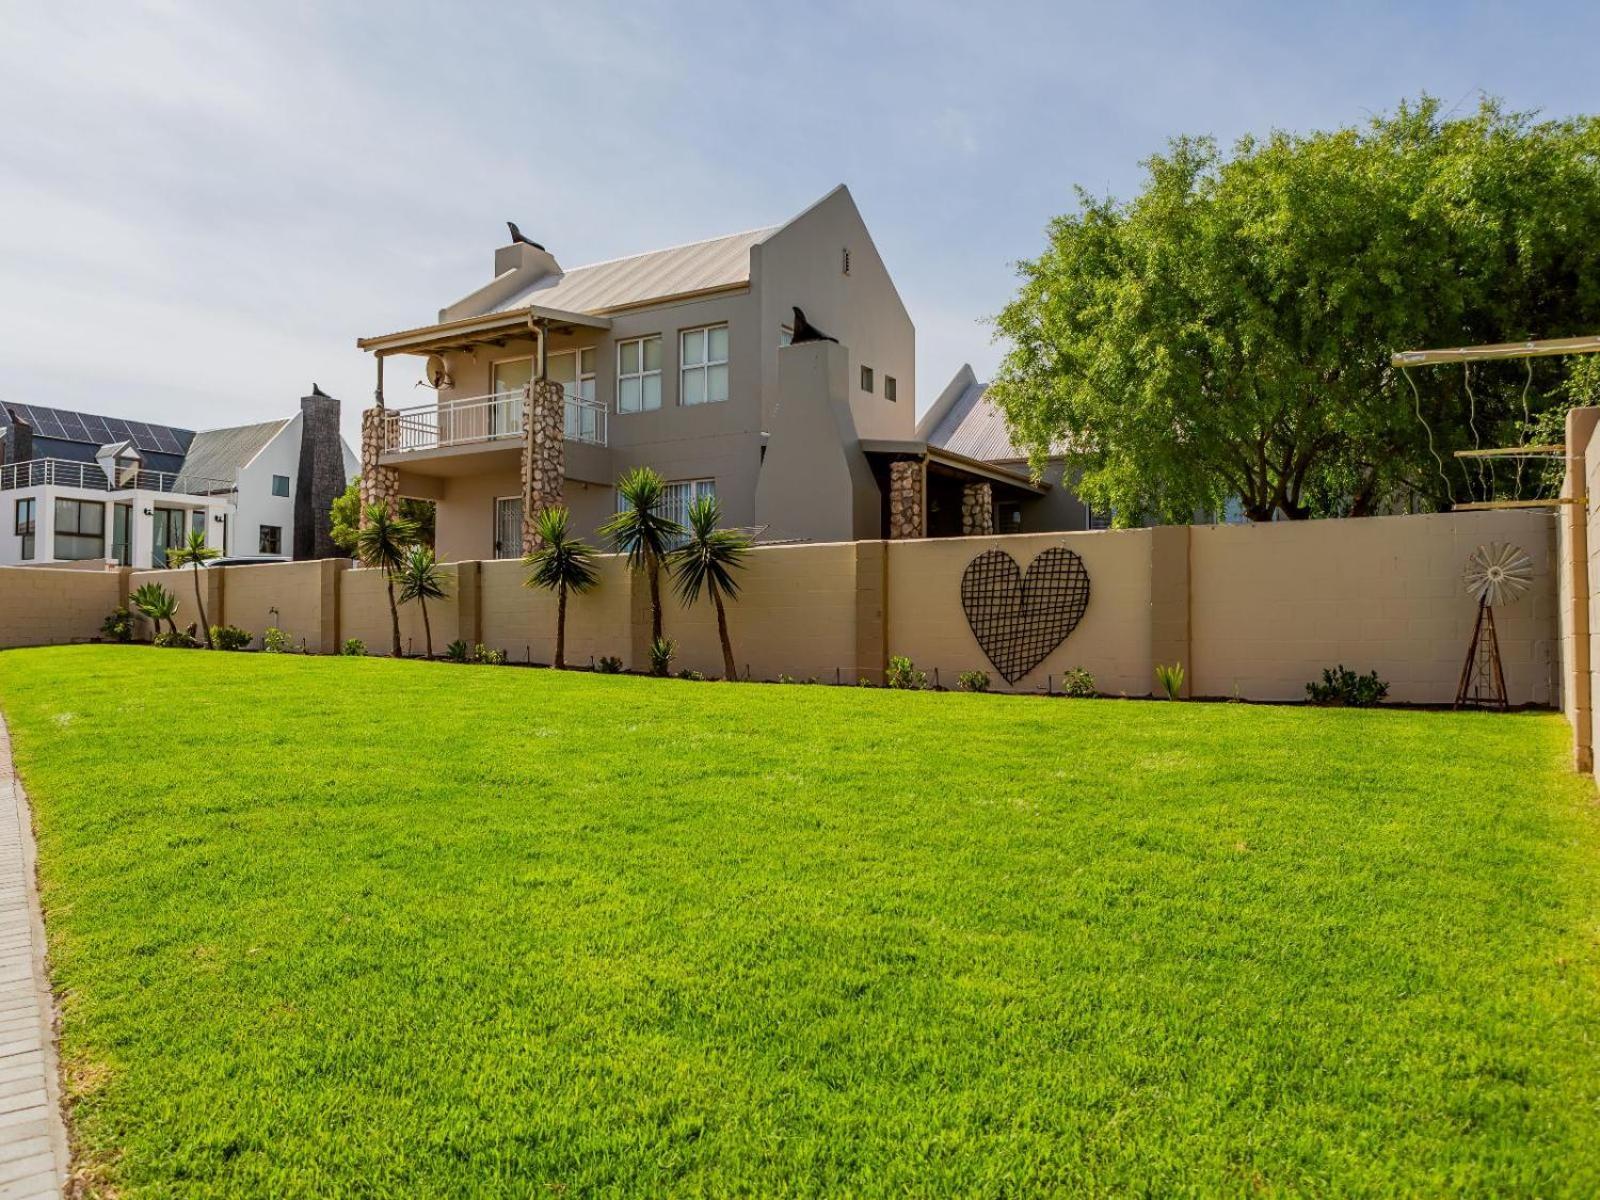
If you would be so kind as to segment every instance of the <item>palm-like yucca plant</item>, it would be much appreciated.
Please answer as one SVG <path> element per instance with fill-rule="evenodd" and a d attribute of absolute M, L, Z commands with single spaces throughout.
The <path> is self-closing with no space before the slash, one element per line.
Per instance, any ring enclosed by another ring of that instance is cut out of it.
<path fill-rule="evenodd" d="M 443 600 L 447 595 L 445 583 L 433 550 L 427 546 L 418 544 L 410 547 L 398 574 L 401 586 L 399 595 L 400 603 L 418 602 L 424 626 L 426 658 L 433 659 L 430 624 L 427 609 L 427 600 Z"/>
<path fill-rule="evenodd" d="M 396 659 L 403 656 L 394 579 L 404 566 L 409 546 L 416 541 L 417 531 L 415 524 L 395 516 L 383 503 L 367 505 L 363 513 L 363 522 L 355 537 L 355 554 L 365 566 L 382 570 L 385 575 L 392 625 L 392 654 Z"/>
<path fill-rule="evenodd" d="M 166 621 L 171 631 L 176 635 L 175 615 L 178 609 L 178 602 L 175 595 L 158 583 L 148 582 L 135 589 L 129 596 L 129 603 L 145 617 L 151 620 L 159 635 L 162 620 Z"/>
<path fill-rule="evenodd" d="M 556 591 L 558 601 L 554 665 L 558 670 L 565 667 L 565 621 L 568 591 L 584 593 L 598 583 L 594 549 L 581 539 L 572 536 L 569 530 L 570 514 L 565 507 L 554 505 L 540 511 L 536 518 L 536 533 L 539 545 L 522 561 L 529 570 L 524 586 Z"/>
<path fill-rule="evenodd" d="M 624 474 L 618 482 L 617 490 L 623 506 L 600 530 L 618 552 L 626 555 L 631 569 L 646 572 L 650 592 L 652 619 L 652 643 L 663 638 L 660 572 L 670 551 L 684 532 L 683 527 L 664 514 L 666 483 L 658 472 L 648 467 L 638 467 Z"/>
<path fill-rule="evenodd" d="M 732 572 L 742 567 L 751 542 L 745 534 L 736 530 L 719 528 L 722 510 L 719 502 L 712 496 L 701 496 L 691 504 L 687 514 L 688 526 L 684 542 L 669 553 L 677 593 L 686 606 L 694 604 L 703 591 L 708 593 L 715 609 L 724 663 L 725 678 L 730 681 L 738 678 L 727 625 L 724 598 L 731 600 L 737 597 L 739 585 Z"/>
<path fill-rule="evenodd" d="M 192 530 L 183 544 L 167 550 L 167 564 L 173 568 L 192 567 L 194 587 L 200 626 L 208 649 L 215 649 L 203 600 L 200 580 L 202 567 L 208 562 L 219 557 L 222 552 L 207 545 L 204 531 Z"/>

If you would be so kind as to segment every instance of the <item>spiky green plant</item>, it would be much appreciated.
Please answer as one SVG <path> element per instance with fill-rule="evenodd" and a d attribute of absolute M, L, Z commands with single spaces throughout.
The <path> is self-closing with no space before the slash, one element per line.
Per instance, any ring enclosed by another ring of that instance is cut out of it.
<path fill-rule="evenodd" d="M 677 593 L 686 606 L 694 605 L 703 591 L 710 597 L 715 610 L 724 664 L 724 678 L 731 681 L 738 677 L 727 625 L 724 599 L 736 599 L 740 587 L 732 572 L 742 567 L 751 541 L 743 532 L 719 527 L 722 511 L 720 503 L 714 496 L 701 496 L 691 503 L 687 514 L 688 526 L 682 544 L 670 551 L 669 560 Z"/>
<path fill-rule="evenodd" d="M 357 531 L 354 550 L 363 565 L 384 571 L 392 624 L 392 657 L 403 657 L 395 585 L 396 574 L 403 568 L 409 547 L 417 540 L 417 530 L 414 524 L 395 515 L 383 504 L 368 504 L 363 511 L 361 528 Z"/>
<path fill-rule="evenodd" d="M 552 505 L 537 513 L 535 528 L 538 545 L 522 562 L 529 570 L 524 586 L 556 591 L 558 601 L 554 665 L 558 669 L 565 668 L 565 624 L 568 592 L 586 592 L 598 584 L 594 549 L 581 539 L 570 535 L 570 512 L 564 506 Z"/>
<path fill-rule="evenodd" d="M 1180 661 L 1169 665 L 1156 665 L 1155 672 L 1158 680 L 1167 698 L 1172 701 L 1180 700 L 1185 676 L 1184 669 Z"/>
<path fill-rule="evenodd" d="M 422 544 L 410 546 L 398 575 L 401 586 L 399 595 L 400 603 L 418 602 L 424 627 L 426 658 L 431 661 L 433 657 L 430 623 L 427 608 L 427 600 L 443 600 L 447 597 L 446 583 L 432 548 Z"/>
<path fill-rule="evenodd" d="M 173 568 L 191 566 L 200 627 L 204 632 L 205 642 L 208 649 L 214 649 L 215 645 L 204 606 L 200 581 L 201 571 L 205 563 L 220 557 L 221 552 L 207 545 L 205 534 L 199 530 L 191 530 L 184 543 L 167 550 L 167 564 Z"/>
<path fill-rule="evenodd" d="M 158 583 L 148 581 L 133 591 L 129 598 L 131 606 L 154 623 L 158 634 L 163 620 L 167 622 L 171 632 L 176 635 L 175 615 L 179 606 L 176 596 Z"/>
<path fill-rule="evenodd" d="M 684 532 L 683 527 L 665 515 L 666 485 L 661 475 L 650 467 L 640 467 L 627 472 L 618 480 L 617 491 L 623 507 L 600 529 L 601 535 L 609 539 L 616 551 L 626 555 L 631 569 L 645 572 L 649 585 L 652 617 L 651 640 L 655 643 L 663 638 L 660 575 L 668 555 Z"/>

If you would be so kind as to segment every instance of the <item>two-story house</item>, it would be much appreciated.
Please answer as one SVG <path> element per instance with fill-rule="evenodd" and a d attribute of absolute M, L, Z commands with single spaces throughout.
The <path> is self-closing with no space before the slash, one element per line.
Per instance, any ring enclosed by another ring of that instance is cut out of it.
<path fill-rule="evenodd" d="M 695 495 L 716 494 L 730 524 L 757 528 L 765 537 L 822 540 L 992 531 L 998 498 L 1039 497 L 1050 489 L 1018 472 L 947 451 L 916 435 L 915 328 L 848 190 L 842 185 L 784 224 L 594 264 L 565 269 L 548 249 L 523 237 L 495 250 L 493 280 L 440 311 L 434 324 L 357 341 L 377 358 L 378 406 L 364 414 L 362 460 L 364 498 L 389 502 L 402 495 L 436 502 L 436 545 L 443 559 L 517 557 L 530 543 L 528 515 L 541 504 L 560 500 L 588 536 L 615 510 L 615 481 L 629 467 L 651 465 L 669 481 L 672 514 L 679 518 Z M 383 361 L 394 354 L 423 356 L 438 397 L 420 405 L 392 409 L 383 403 Z M 835 342 L 789 347 L 796 308 Z M 955 515 L 952 530 L 929 527 L 935 510 Z M 540 395 L 548 397 L 549 418 L 538 419 Z"/>

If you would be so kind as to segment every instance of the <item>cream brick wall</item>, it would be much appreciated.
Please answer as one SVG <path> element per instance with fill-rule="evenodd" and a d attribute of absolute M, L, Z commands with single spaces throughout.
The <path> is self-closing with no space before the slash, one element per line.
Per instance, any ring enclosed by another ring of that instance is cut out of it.
<path fill-rule="evenodd" d="M 244 565 L 223 569 L 225 580 L 223 591 L 225 622 L 240 627 L 254 634 L 252 646 L 259 649 L 263 632 L 272 624 L 289 634 L 293 645 L 316 642 L 322 618 L 322 598 L 320 594 L 322 565 L 316 561 L 280 564 Z"/>
<path fill-rule="evenodd" d="M 1361 673 L 1374 669 L 1390 683 L 1393 701 L 1448 703 L 1453 700 L 1476 614 L 1476 605 L 1465 592 L 1461 578 L 1469 554 L 1482 543 L 1509 542 L 1520 546 L 1534 560 L 1534 587 L 1521 600 L 1494 613 L 1511 703 L 1554 704 L 1557 670 L 1555 527 L 1551 513 L 1535 511 L 1484 512 L 1240 526 L 1190 528 L 1192 684 L 1194 694 L 1269 700 L 1305 699 L 1304 684 L 1338 662 Z"/>
<path fill-rule="evenodd" d="M 334 644 L 340 648 L 350 638 L 361 638 L 369 655 L 389 655 L 392 645 L 392 622 L 384 573 L 369 569 L 348 569 L 339 574 L 339 632 Z M 440 571 L 447 594 L 446 599 L 427 602 L 427 616 L 432 630 L 434 653 L 440 656 L 456 637 L 460 619 L 457 607 L 457 571 L 454 565 L 445 565 Z M 398 604 L 402 652 L 419 656 L 425 653 L 424 627 L 420 602 Z"/>
<path fill-rule="evenodd" d="M 119 572 L 111 571 L 59 570 L 39 567 L 17 568 L 0 566 L 0 647 L 61 644 L 87 640 L 99 636 L 101 623 L 119 604 Z"/>
<path fill-rule="evenodd" d="M 481 566 L 481 641 L 487 646 L 505 650 L 512 662 L 550 663 L 554 656 L 557 599 L 554 593 L 523 586 L 527 571 L 518 560 L 484 562 Z M 582 666 L 603 656 L 620 656 L 630 670 L 645 665 L 631 661 L 630 591 L 631 583 L 624 559 L 607 554 L 596 559 L 600 578 L 597 587 L 584 594 L 569 594 L 566 631 L 566 657 L 569 665 Z"/>
<path fill-rule="evenodd" d="M 994 546 L 1008 552 L 1024 570 L 1046 548 L 1062 545 L 1081 556 L 1090 578 L 1090 602 L 1081 623 L 1038 667 L 1009 686 L 1012 691 L 1043 691 L 1050 675 L 1057 681 L 1066 670 L 1081 666 L 1092 672 L 1101 691 L 1110 694 L 1147 695 L 1154 685 L 1151 646 L 1151 576 L 1152 530 L 936 539 L 888 542 L 887 655 L 906 655 L 931 675 L 937 667 L 941 684 L 951 687 L 960 671 L 974 669 L 989 672 L 994 690 L 1007 690 L 1007 685 L 986 659 L 968 625 L 960 601 L 960 580 L 970 560 Z"/>

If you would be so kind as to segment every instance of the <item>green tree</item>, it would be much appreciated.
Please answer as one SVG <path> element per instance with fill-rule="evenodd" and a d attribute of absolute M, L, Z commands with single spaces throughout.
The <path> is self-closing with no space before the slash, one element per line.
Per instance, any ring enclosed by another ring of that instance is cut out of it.
<path fill-rule="evenodd" d="M 400 603 L 418 602 L 424 626 L 426 659 L 433 660 L 431 627 L 427 609 L 427 600 L 443 600 L 447 595 L 445 581 L 432 548 L 425 545 L 416 544 L 409 547 L 398 575 L 401 586 L 399 596 Z"/>
<path fill-rule="evenodd" d="M 359 475 L 349 484 L 344 492 L 334 499 L 330 512 L 330 533 L 335 545 L 353 555 L 360 524 L 360 480 Z M 399 503 L 399 516 L 417 526 L 417 543 L 431 547 L 435 546 L 436 507 L 433 502 L 403 497 Z"/>
<path fill-rule="evenodd" d="M 688 526 L 683 542 L 669 553 L 675 589 L 687 607 L 696 603 L 703 589 L 709 595 L 715 610 L 724 664 L 725 679 L 732 681 L 738 677 L 727 625 L 724 598 L 737 599 L 739 585 L 732 572 L 742 567 L 751 542 L 745 534 L 736 530 L 719 528 L 722 510 L 719 502 L 713 496 L 701 496 L 692 502 L 687 514 Z"/>
<path fill-rule="evenodd" d="M 200 626 L 208 649 L 215 648 L 203 602 L 200 580 L 201 570 L 206 563 L 221 556 L 221 552 L 207 545 L 204 532 L 192 529 L 184 543 L 167 551 L 167 564 L 173 568 L 192 567 L 194 588 Z"/>
<path fill-rule="evenodd" d="M 569 532 L 570 516 L 565 506 L 553 505 L 538 511 L 535 526 L 538 546 L 522 561 L 529 571 L 524 583 L 527 587 L 554 590 L 558 599 L 554 665 L 558 670 L 565 667 L 565 625 L 568 591 L 584 593 L 598 584 L 594 548 Z"/>
<path fill-rule="evenodd" d="M 683 527 L 664 514 L 666 485 L 659 473 L 648 467 L 638 467 L 624 474 L 616 486 L 622 507 L 600 530 L 618 552 L 626 555 L 631 569 L 645 572 L 648 581 L 652 616 L 652 643 L 663 639 L 660 575 L 670 549 L 684 533 Z"/>
<path fill-rule="evenodd" d="M 158 583 L 148 582 L 141 585 L 130 594 L 130 605 L 151 621 L 159 634 L 162 620 L 166 621 L 171 632 L 176 636 L 175 616 L 179 606 L 175 595 Z"/>
<path fill-rule="evenodd" d="M 1242 140 L 1227 157 L 1207 138 L 1180 138 L 1148 162 L 1143 192 L 1127 203 L 1079 194 L 1079 210 L 1052 221 L 1044 254 L 1020 265 L 1021 290 L 994 322 L 1009 348 L 992 393 L 1037 468 L 1055 446 L 1079 474 L 1078 491 L 1125 523 L 1143 517 L 1182 521 L 1236 497 L 1252 519 L 1370 513 L 1403 502 L 1446 508 L 1458 492 L 1481 487 L 1450 460 L 1453 449 L 1522 439 L 1524 367 L 1476 368 L 1470 383 L 1459 372 L 1415 372 L 1409 380 L 1389 364 L 1395 350 L 1589 333 L 1600 321 L 1600 120 L 1537 121 L 1485 99 L 1474 114 L 1452 119 L 1426 96 L 1360 128 Z M 1547 376 L 1534 393 L 1550 392 L 1560 380 Z"/>
<path fill-rule="evenodd" d="M 414 544 L 416 529 L 411 523 L 390 513 L 382 503 L 366 506 L 363 523 L 358 530 L 354 548 L 356 556 L 364 565 L 384 572 L 392 623 L 392 657 L 402 658 L 402 647 L 395 587 L 396 577 L 404 567 L 409 547 Z"/>

